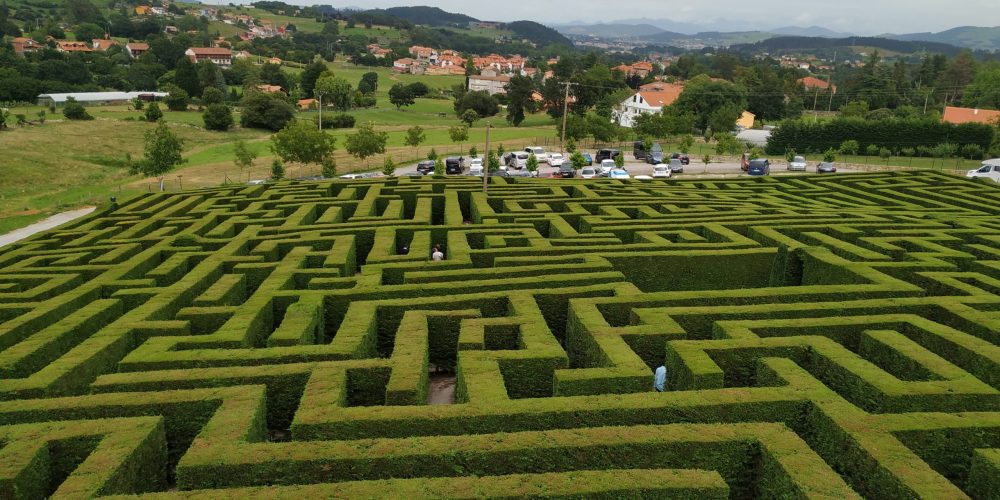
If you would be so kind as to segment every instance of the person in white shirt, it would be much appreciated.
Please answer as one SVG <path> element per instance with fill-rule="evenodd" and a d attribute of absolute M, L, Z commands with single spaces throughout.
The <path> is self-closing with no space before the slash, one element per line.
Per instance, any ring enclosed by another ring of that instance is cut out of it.
<path fill-rule="evenodd" d="M 433 249 L 433 251 L 431 257 L 433 261 L 443 261 L 445 256 L 444 255 L 439 246 L 440 245 L 435 245 Z"/>
<path fill-rule="evenodd" d="M 658 392 L 664 392 L 667 373 L 666 367 L 662 365 L 655 370 L 654 381 L 654 390 Z"/>

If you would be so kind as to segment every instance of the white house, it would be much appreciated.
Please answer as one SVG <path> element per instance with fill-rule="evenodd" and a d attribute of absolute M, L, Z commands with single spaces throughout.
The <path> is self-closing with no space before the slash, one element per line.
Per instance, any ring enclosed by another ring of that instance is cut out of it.
<path fill-rule="evenodd" d="M 614 119 L 620 126 L 632 128 L 636 117 L 642 114 L 651 114 L 660 113 L 663 107 L 672 104 L 679 96 L 683 90 L 683 86 L 674 84 L 656 82 L 642 86 L 635 94 L 618 105 L 614 111 Z"/>
<path fill-rule="evenodd" d="M 230 48 L 215 48 L 193 47 L 186 50 L 185 55 L 195 63 L 205 60 L 210 61 L 221 67 L 231 67 L 233 56 Z"/>
<path fill-rule="evenodd" d="M 486 70 L 480 75 L 472 75 L 468 77 L 468 91 L 487 91 L 490 95 L 501 94 L 506 94 L 505 86 L 511 81 L 511 76 L 499 75 L 494 71 Z"/>

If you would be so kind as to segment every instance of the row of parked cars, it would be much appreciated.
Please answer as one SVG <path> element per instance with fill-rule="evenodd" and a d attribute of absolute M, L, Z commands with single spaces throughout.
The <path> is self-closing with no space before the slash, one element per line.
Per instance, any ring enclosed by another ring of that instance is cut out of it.
<path fill-rule="evenodd" d="M 767 159 L 752 159 L 741 167 L 749 176 L 763 176 L 770 175 L 770 161 Z M 792 161 L 788 162 L 788 171 L 800 171 L 805 172 L 807 168 L 807 162 L 803 156 L 795 156 Z M 819 162 L 816 167 L 816 173 L 822 174 L 829 173 L 836 173 L 837 169 L 833 162 Z"/>

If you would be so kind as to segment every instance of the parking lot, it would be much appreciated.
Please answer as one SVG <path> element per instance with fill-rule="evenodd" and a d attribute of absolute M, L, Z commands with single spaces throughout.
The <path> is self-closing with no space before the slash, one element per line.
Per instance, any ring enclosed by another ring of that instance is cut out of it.
<path fill-rule="evenodd" d="M 676 178 L 725 177 L 736 177 L 747 174 L 740 169 L 739 161 L 711 163 L 707 166 L 692 157 L 690 165 L 685 165 L 683 173 L 675 174 Z M 639 175 L 652 176 L 653 166 L 640 160 L 635 160 L 630 152 L 625 152 L 626 159 L 625 168 L 632 177 Z M 815 163 L 811 162 L 808 166 L 806 172 L 791 172 L 787 170 L 787 164 L 783 161 L 777 161 L 771 163 L 771 175 L 792 175 L 815 174 Z M 539 177 L 549 177 L 558 176 L 558 169 L 541 162 L 538 169 Z M 416 171 L 416 163 L 398 167 L 396 171 L 397 176 Z M 850 173 L 853 171 L 838 166 L 838 173 Z M 589 151 L 591 155 L 595 155 L 595 151 Z M 467 165 L 464 172 L 468 171 Z"/>

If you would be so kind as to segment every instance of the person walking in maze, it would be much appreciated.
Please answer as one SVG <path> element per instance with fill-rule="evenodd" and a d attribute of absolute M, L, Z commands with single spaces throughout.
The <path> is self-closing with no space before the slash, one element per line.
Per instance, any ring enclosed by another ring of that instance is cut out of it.
<path fill-rule="evenodd" d="M 440 245 L 434 245 L 433 250 L 431 257 L 433 261 L 444 261 L 444 254 L 440 248 Z"/>
<path fill-rule="evenodd" d="M 661 365 L 655 371 L 653 385 L 655 392 L 665 392 L 665 385 L 667 373 L 665 366 Z"/>

